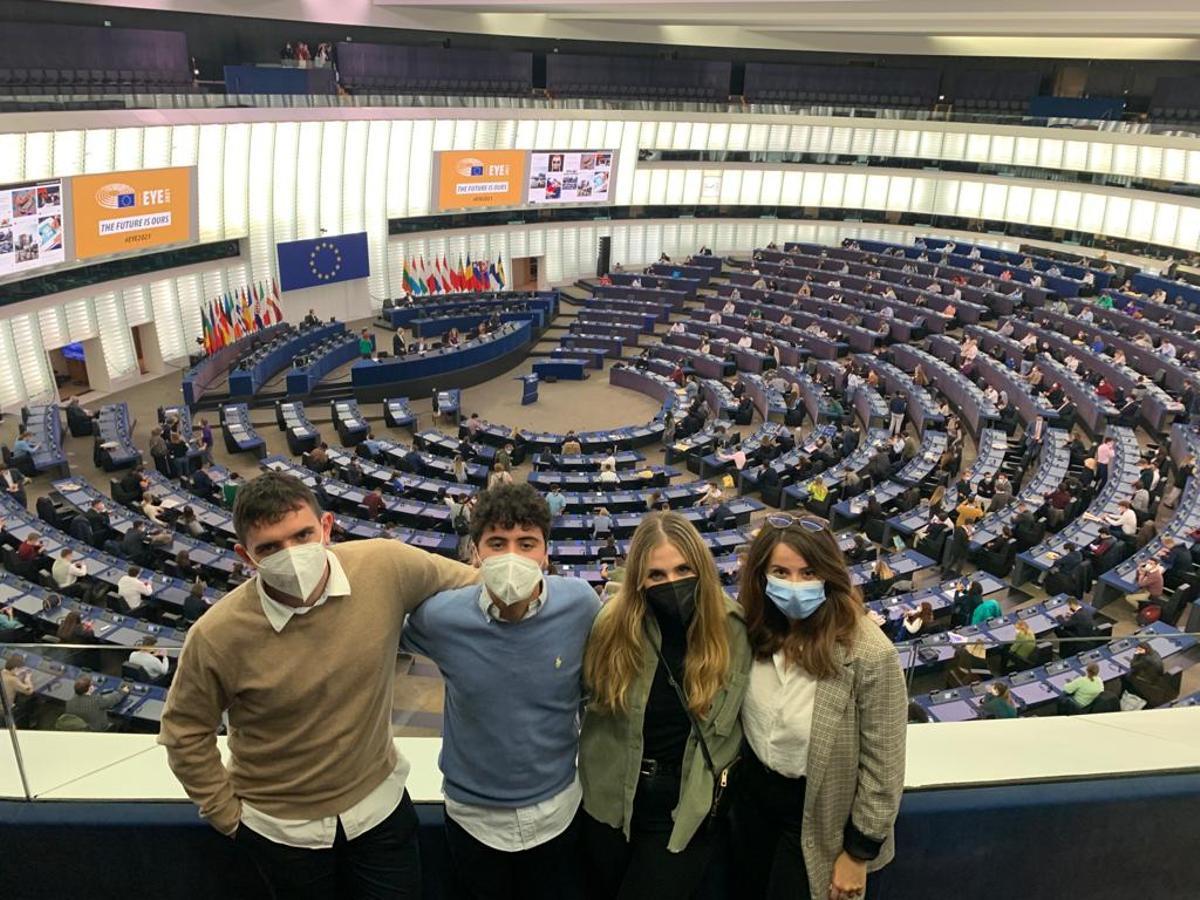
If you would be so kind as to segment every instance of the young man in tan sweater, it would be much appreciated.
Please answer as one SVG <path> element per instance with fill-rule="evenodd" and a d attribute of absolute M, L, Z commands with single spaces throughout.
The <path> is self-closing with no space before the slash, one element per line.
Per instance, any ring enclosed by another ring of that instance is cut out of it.
<path fill-rule="evenodd" d="M 421 895 L 416 813 L 404 786 L 410 764 L 393 749 L 391 721 L 396 656 L 404 617 L 430 595 L 476 582 L 478 570 L 391 540 L 363 540 L 328 547 L 333 516 L 320 510 L 311 492 L 293 476 L 267 472 L 240 488 L 233 511 L 238 553 L 258 574 L 229 593 L 190 629 L 162 718 L 159 742 L 167 748 L 169 764 L 206 820 L 245 847 L 279 897 L 415 898 Z M 215 737 L 224 715 L 228 716 L 230 762 L 222 764 Z"/>

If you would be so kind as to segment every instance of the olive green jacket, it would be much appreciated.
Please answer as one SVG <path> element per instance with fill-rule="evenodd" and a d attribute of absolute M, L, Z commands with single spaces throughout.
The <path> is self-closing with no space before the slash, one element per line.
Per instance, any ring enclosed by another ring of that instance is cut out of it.
<path fill-rule="evenodd" d="M 643 751 L 643 717 L 658 663 L 654 644 L 643 637 L 643 665 L 630 690 L 628 712 L 616 715 L 601 711 L 588 704 L 582 726 L 579 754 L 579 773 L 583 789 L 584 810 L 598 821 L 623 830 L 628 840 Z M 741 607 L 726 597 L 727 624 L 730 648 L 730 670 L 725 684 L 717 694 L 701 728 L 718 773 L 738 756 L 743 734 L 739 716 L 752 660 Z M 671 853 L 684 850 L 710 812 L 714 783 L 692 729 L 684 752 L 679 803 L 674 811 L 674 826 L 667 846 Z M 647 630 L 656 645 L 662 640 L 654 616 L 647 616 Z"/>

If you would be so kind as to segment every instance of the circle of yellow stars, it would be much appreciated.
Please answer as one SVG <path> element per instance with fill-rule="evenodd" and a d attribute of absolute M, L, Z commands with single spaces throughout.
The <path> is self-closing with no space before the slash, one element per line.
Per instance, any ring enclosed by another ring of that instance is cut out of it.
<path fill-rule="evenodd" d="M 342 265 L 343 259 L 339 248 L 330 241 L 319 241 L 310 252 L 309 264 L 311 273 L 317 278 L 324 281 L 330 280 L 338 274 Z M 332 251 L 334 258 L 334 266 L 330 272 L 319 271 L 317 264 L 317 255 L 324 250 Z"/>

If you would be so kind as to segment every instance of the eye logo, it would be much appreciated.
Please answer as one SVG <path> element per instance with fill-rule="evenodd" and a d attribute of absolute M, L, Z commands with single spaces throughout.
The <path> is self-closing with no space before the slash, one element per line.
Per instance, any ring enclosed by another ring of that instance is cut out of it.
<path fill-rule="evenodd" d="M 456 166 L 456 170 L 459 175 L 466 177 L 478 177 L 484 175 L 484 166 L 482 160 L 468 157 L 459 160 Z"/>
<path fill-rule="evenodd" d="M 131 208 L 135 206 L 135 193 L 133 187 L 123 183 L 110 183 L 103 186 L 96 191 L 95 198 L 98 205 L 107 209 Z"/>

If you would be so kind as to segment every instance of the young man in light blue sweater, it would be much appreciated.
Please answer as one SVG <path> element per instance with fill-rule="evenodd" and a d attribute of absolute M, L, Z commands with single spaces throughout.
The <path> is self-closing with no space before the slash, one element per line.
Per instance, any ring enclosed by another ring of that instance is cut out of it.
<path fill-rule="evenodd" d="M 576 814 L 582 800 L 576 765 L 582 697 L 582 664 L 585 646 L 600 603 L 594 590 L 584 580 L 545 575 L 551 516 L 546 500 L 529 484 L 499 484 L 480 495 L 469 525 L 483 585 L 435 594 L 409 616 L 401 647 L 435 661 L 445 680 L 445 718 L 440 766 L 443 772 L 447 839 L 455 872 L 464 896 L 476 900 L 578 900 L 583 892 Z"/>

